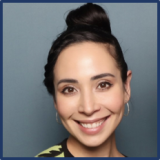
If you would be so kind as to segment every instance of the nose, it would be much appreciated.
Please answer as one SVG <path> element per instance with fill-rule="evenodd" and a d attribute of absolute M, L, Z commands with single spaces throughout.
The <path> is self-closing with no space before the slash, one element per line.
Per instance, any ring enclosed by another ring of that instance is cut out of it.
<path fill-rule="evenodd" d="M 79 112 L 84 114 L 88 116 L 89 116 L 100 110 L 101 108 L 100 104 L 96 103 L 96 100 L 93 94 L 94 93 L 89 92 L 88 93 L 84 93 L 81 95 L 80 102 L 78 110 Z"/>

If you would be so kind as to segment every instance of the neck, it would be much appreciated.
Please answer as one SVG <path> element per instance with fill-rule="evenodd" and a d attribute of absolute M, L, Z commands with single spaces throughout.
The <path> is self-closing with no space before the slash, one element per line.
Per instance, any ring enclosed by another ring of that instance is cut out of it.
<path fill-rule="evenodd" d="M 75 157 L 123 157 L 123 155 L 117 150 L 115 138 L 115 133 L 113 133 L 104 143 L 99 146 L 95 147 L 88 147 L 84 145 L 72 136 L 69 137 L 67 143 L 67 147 L 71 154 Z"/>

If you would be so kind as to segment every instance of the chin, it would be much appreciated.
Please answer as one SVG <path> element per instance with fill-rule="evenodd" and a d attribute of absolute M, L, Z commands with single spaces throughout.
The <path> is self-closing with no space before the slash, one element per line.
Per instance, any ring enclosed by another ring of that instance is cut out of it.
<path fill-rule="evenodd" d="M 96 135 L 98 136 L 91 136 L 81 139 L 83 138 L 77 139 L 77 140 L 83 145 L 87 147 L 93 147 L 94 148 L 95 147 L 99 147 L 100 146 L 106 142 L 107 142 L 107 141 L 110 137 L 111 136 L 106 137 L 106 134 L 104 137 L 100 135 Z"/>
<path fill-rule="evenodd" d="M 102 141 L 102 142 L 98 140 L 99 141 L 95 141 L 87 142 L 88 143 L 84 142 L 86 143 L 82 145 L 85 145 L 87 147 L 93 148 L 98 147 L 102 144 L 103 144 L 104 141 Z"/>

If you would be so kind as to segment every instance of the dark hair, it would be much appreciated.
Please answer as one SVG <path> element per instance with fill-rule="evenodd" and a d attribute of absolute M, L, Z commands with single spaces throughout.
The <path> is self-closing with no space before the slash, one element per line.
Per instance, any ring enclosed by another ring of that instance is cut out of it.
<path fill-rule="evenodd" d="M 115 51 L 110 53 L 117 63 L 117 65 L 120 70 L 123 83 L 125 83 L 125 82 L 127 78 L 127 72 L 128 68 L 126 63 L 124 59 L 122 51 L 118 41 L 112 34 L 111 31 L 110 22 L 108 17 L 103 8 L 95 4 L 89 3 L 86 4 L 74 10 L 70 11 L 66 18 L 67 29 L 59 35 L 55 41 L 53 43 L 51 48 L 49 52 L 47 64 L 45 66 L 45 76 L 44 83 L 47 88 L 48 92 L 53 95 L 54 99 L 55 97 L 55 93 L 54 86 L 53 82 L 54 78 L 53 70 L 58 57 L 62 50 L 74 43 L 78 43 L 88 41 L 112 45 L 114 47 Z"/>

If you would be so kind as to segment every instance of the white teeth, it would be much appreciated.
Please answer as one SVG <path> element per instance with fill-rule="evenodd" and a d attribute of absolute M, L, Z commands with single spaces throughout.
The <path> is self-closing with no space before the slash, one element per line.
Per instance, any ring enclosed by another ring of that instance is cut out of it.
<path fill-rule="evenodd" d="M 96 123 L 93 123 L 92 126 L 93 128 L 97 127 Z"/>
<path fill-rule="evenodd" d="M 91 124 L 87 124 L 87 128 L 91 128 L 93 126 Z"/>
<path fill-rule="evenodd" d="M 95 128 L 101 125 L 102 125 L 102 123 L 106 120 L 102 120 L 104 121 L 97 122 L 90 124 L 92 123 L 79 123 L 85 128 Z"/>

